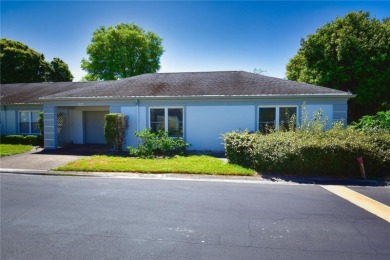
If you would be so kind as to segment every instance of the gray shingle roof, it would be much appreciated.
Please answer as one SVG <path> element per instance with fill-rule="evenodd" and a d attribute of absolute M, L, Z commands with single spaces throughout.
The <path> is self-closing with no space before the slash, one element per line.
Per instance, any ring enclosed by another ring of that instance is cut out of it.
<path fill-rule="evenodd" d="M 42 86 L 48 85 L 38 93 L 45 99 L 100 98 L 121 98 L 144 97 L 191 97 L 214 96 L 259 96 L 280 95 L 284 96 L 289 95 L 318 95 L 343 96 L 350 95 L 349 93 L 328 88 L 276 78 L 240 71 L 223 71 L 221 72 L 196 72 L 174 73 L 163 73 L 145 74 L 115 81 L 110 81 L 69 83 L 65 86 L 66 83 L 41 83 Z M 38 87 L 40 85 L 36 83 L 22 85 L 21 87 L 28 88 L 33 84 Z M 50 92 L 49 85 L 62 90 Z"/>
<path fill-rule="evenodd" d="M 93 85 L 93 82 L 61 82 L 51 83 L 46 82 L 42 83 L 26 83 L 4 84 L 0 84 L 0 102 L 2 105 L 13 104 L 39 104 L 43 101 L 39 99 L 45 96 L 59 93 L 79 88 L 86 87 Z"/>

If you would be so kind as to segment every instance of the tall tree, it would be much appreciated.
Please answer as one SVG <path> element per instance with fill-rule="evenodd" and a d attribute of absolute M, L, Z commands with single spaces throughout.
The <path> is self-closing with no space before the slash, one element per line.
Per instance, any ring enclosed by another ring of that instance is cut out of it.
<path fill-rule="evenodd" d="M 4 38 L 0 39 L 0 60 L 1 82 L 2 84 L 9 83 L 22 83 L 41 82 L 54 81 L 52 82 L 61 81 L 72 81 L 73 77 L 66 63 L 58 58 L 54 58 L 52 62 L 48 63 L 45 59 L 44 55 L 30 48 L 26 45 L 20 42 Z"/>
<path fill-rule="evenodd" d="M 102 26 L 93 33 L 91 44 L 87 48 L 88 60 L 83 59 L 81 63 L 81 68 L 89 73 L 84 79 L 91 80 L 112 80 L 148 73 L 152 73 L 158 71 L 160 67 L 160 58 L 163 53 L 162 39 L 152 32 L 145 32 L 142 28 L 135 24 L 120 23 L 114 27 L 107 27 Z"/>
<path fill-rule="evenodd" d="M 70 71 L 68 66 L 64 61 L 59 58 L 54 58 L 51 62 L 50 64 L 51 66 L 50 81 L 55 82 L 64 82 L 71 81 L 73 80 L 73 76 Z"/>
<path fill-rule="evenodd" d="M 327 24 L 320 28 L 313 34 L 301 40 L 301 46 L 297 53 L 289 62 L 286 67 L 287 71 L 287 79 L 299 81 L 351 92 L 358 95 L 349 102 L 349 120 L 355 120 L 365 114 L 373 114 L 389 105 L 390 95 L 390 17 L 381 21 L 370 17 L 369 12 L 359 12 L 352 12 Z"/>
<path fill-rule="evenodd" d="M 4 38 L 0 39 L 0 45 L 1 83 L 19 83 L 42 82 L 49 80 L 50 64 L 45 61 L 44 55 L 39 53 L 20 42 Z"/>

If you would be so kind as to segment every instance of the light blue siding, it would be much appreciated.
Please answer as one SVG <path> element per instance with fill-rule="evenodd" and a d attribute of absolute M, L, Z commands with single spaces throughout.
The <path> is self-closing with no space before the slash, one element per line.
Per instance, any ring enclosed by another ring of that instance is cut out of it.
<path fill-rule="evenodd" d="M 239 105 L 201 106 L 188 105 L 186 108 L 186 122 L 185 127 L 186 139 L 191 145 L 190 150 L 202 150 L 223 151 L 223 146 L 221 138 L 221 135 L 232 130 L 242 130 L 247 129 L 254 132 L 256 128 L 255 123 L 255 107 L 252 105 Z"/>
<path fill-rule="evenodd" d="M 43 108 L 44 116 L 44 145 L 45 149 L 55 149 L 58 147 L 57 126 L 57 107 L 52 105 L 47 105 L 45 104 Z"/>
<path fill-rule="evenodd" d="M 22 111 L 42 111 L 42 105 L 7 105 L 5 106 L 1 106 L 0 116 L 1 130 L 1 135 L 4 135 L 19 134 L 19 129 L 18 122 L 19 112 Z"/>
<path fill-rule="evenodd" d="M 347 120 L 347 98 L 337 98 L 333 97 L 325 98 L 302 98 L 296 96 L 289 98 L 262 97 L 232 98 L 182 98 L 140 99 L 92 101 L 60 101 L 56 102 L 46 101 L 44 106 L 45 118 L 45 148 L 57 148 L 58 142 L 56 132 L 56 112 L 66 109 L 68 117 L 69 140 L 77 145 L 85 143 L 83 119 L 83 111 L 109 111 L 113 113 L 123 113 L 129 116 L 129 127 L 125 149 L 129 146 L 136 146 L 138 142 L 133 133 L 150 127 L 149 122 L 149 108 L 154 107 L 182 107 L 184 114 L 184 139 L 192 145 L 190 149 L 199 150 L 223 151 L 221 135 L 229 131 L 246 129 L 253 131 L 258 131 L 258 109 L 262 106 L 296 106 L 298 111 L 297 117 L 300 121 L 302 104 L 306 103 L 306 110 L 309 116 L 319 109 L 323 110 L 324 117 L 328 117 L 329 127 L 333 121 Z M 7 130 L 17 127 L 17 109 L 8 109 L 7 114 Z M 1 121 L 5 120 L 5 112 L 2 110 Z M 2 126 L 2 131 L 6 127 Z"/>
<path fill-rule="evenodd" d="M 126 138 L 126 144 L 124 148 L 127 148 L 129 146 L 137 147 L 137 140 L 134 134 L 137 130 L 139 123 L 137 119 L 137 108 L 134 106 L 123 106 L 125 107 L 121 107 L 121 109 L 120 113 L 125 114 L 128 116 L 128 120 L 129 126 Z"/>
<path fill-rule="evenodd" d="M 343 122 L 345 126 L 347 123 L 347 115 L 348 107 L 347 103 L 342 103 L 344 104 L 334 104 L 333 107 L 333 122 Z"/>

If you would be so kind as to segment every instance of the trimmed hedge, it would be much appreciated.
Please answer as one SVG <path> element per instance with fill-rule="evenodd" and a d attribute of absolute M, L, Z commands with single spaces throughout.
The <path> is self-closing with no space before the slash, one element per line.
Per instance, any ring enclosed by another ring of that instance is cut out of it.
<path fill-rule="evenodd" d="M 41 143 L 40 142 L 41 139 L 39 135 L 2 135 L 1 138 L 0 143 L 5 144 L 17 144 L 30 145 L 37 146 Z"/>
<path fill-rule="evenodd" d="M 289 132 L 277 132 L 266 135 L 257 133 L 251 134 L 246 131 L 242 132 L 231 132 L 224 135 L 226 157 L 233 163 L 253 168 L 259 172 L 266 173 L 279 173 L 297 176 L 320 176 L 346 178 L 361 178 L 357 157 L 363 157 L 367 178 L 374 178 L 390 173 L 390 134 L 366 133 L 349 128 L 343 129 L 339 126 L 326 131 L 320 132 L 307 132 L 303 131 Z"/>
<path fill-rule="evenodd" d="M 104 133 L 107 143 L 108 146 L 118 152 L 120 152 L 123 150 L 123 146 L 125 142 L 127 130 L 128 130 L 128 116 L 124 114 L 112 113 L 105 115 L 105 118 Z"/>

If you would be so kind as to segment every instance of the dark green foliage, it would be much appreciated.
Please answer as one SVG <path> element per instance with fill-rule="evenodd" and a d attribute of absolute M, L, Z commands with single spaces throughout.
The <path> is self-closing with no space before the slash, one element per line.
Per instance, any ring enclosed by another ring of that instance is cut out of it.
<path fill-rule="evenodd" d="M 29 145 L 38 146 L 40 143 L 40 136 L 36 135 L 2 135 L 1 138 L 0 143 L 5 144 L 18 144 Z"/>
<path fill-rule="evenodd" d="M 80 67 L 89 73 L 84 79 L 89 81 L 100 80 L 113 80 L 148 73 L 153 73 L 159 70 L 160 66 L 160 58 L 163 53 L 162 39 L 152 32 L 145 32 L 142 28 L 135 24 L 120 23 L 114 27 L 108 27 L 100 26 L 93 34 L 91 43 L 87 48 L 88 60 L 83 59 Z"/>
<path fill-rule="evenodd" d="M 384 109 L 389 104 L 390 90 L 390 18 L 382 21 L 370 17 L 370 13 L 361 11 L 350 13 L 322 26 L 317 31 L 301 41 L 301 46 L 296 55 L 291 59 L 287 65 L 286 77 L 290 80 L 304 82 L 354 93 L 357 97 L 349 101 L 349 120 L 353 121 L 365 114 L 372 114 Z"/>
<path fill-rule="evenodd" d="M 46 62 L 43 54 L 39 53 L 20 42 L 2 38 L 0 41 L 1 75 L 1 83 L 19 83 L 40 82 L 44 82 L 49 80 L 50 64 Z"/>
<path fill-rule="evenodd" d="M 41 112 L 39 114 L 38 122 L 38 126 L 40 130 L 40 134 L 39 138 L 40 140 L 39 145 L 43 147 L 44 143 L 44 114 L 45 113 Z"/>
<path fill-rule="evenodd" d="M 51 66 L 50 77 L 50 81 L 55 82 L 69 82 L 73 80 L 73 76 L 70 71 L 68 65 L 62 60 L 58 58 L 54 58 L 51 62 L 50 64 Z"/>
<path fill-rule="evenodd" d="M 38 124 L 38 128 L 39 126 L 41 136 L 44 136 L 44 113 L 42 112 L 39 113 Z"/>
<path fill-rule="evenodd" d="M 26 45 L 20 42 L 4 38 L 0 39 L 0 56 L 1 84 L 14 83 L 48 82 L 50 81 L 54 82 L 61 81 L 72 81 L 73 77 L 69 70 L 68 65 L 58 58 L 54 58 L 52 62 L 48 63 L 45 59 L 44 55 L 30 48 Z"/>
<path fill-rule="evenodd" d="M 128 128 L 128 116 L 123 114 L 120 114 L 112 113 L 110 114 L 106 114 L 105 117 L 105 121 L 104 132 L 107 143 L 108 146 L 118 152 L 121 152 L 123 148 L 124 142 L 125 144 L 125 139 Z"/>
<path fill-rule="evenodd" d="M 137 148 L 129 147 L 130 154 L 143 158 L 152 158 L 160 156 L 164 157 L 178 155 L 184 155 L 185 151 L 189 144 L 185 142 L 182 138 L 172 138 L 168 137 L 168 133 L 164 131 L 159 131 L 153 134 L 150 129 L 145 129 L 140 132 L 136 132 L 135 136 L 139 138 L 141 141 Z"/>
<path fill-rule="evenodd" d="M 247 167 L 253 168 L 254 163 L 252 153 L 253 155 L 253 147 L 256 139 L 256 135 L 248 133 L 248 131 L 238 132 L 232 131 L 234 132 L 227 133 L 223 136 L 225 148 L 226 156 L 232 164 L 238 164 Z"/>
<path fill-rule="evenodd" d="M 364 116 L 352 125 L 352 128 L 365 131 L 368 132 L 386 132 L 390 133 L 390 110 L 386 111 L 382 111 L 378 112 L 375 116 L 372 116 L 368 115 Z"/>
<path fill-rule="evenodd" d="M 224 135 L 226 155 L 229 160 L 235 163 L 245 166 L 250 166 L 259 172 L 264 173 L 281 173 L 296 176 L 321 176 L 347 178 L 360 178 L 360 173 L 356 158 L 362 156 L 364 161 L 366 172 L 368 178 L 375 178 L 385 173 L 390 174 L 390 134 L 367 133 L 349 128 L 344 129 L 339 125 L 327 131 L 319 132 L 295 131 L 297 132 L 277 132 L 266 135 L 262 135 L 258 133 L 250 134 L 246 132 L 241 133 L 235 132 L 228 133 Z M 240 139 L 248 140 L 237 145 Z M 247 165 L 252 161 L 253 165 Z"/>

